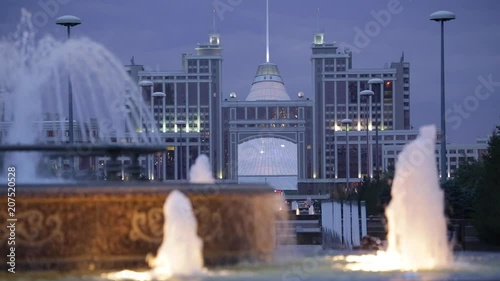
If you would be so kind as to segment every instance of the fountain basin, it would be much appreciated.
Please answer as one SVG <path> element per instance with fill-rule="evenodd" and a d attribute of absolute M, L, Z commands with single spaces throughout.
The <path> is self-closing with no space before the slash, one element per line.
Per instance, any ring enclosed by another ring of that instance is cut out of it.
<path fill-rule="evenodd" d="M 232 264 L 243 261 L 267 261 L 272 257 L 275 246 L 275 223 L 279 197 L 269 186 L 260 185 L 177 184 L 112 182 L 70 185 L 59 185 L 17 186 L 16 201 L 16 230 L 15 245 L 16 265 L 17 271 L 40 270 L 104 270 L 147 267 L 147 256 L 155 256 L 162 241 L 164 220 L 163 205 L 170 192 L 175 189 L 185 193 L 191 201 L 198 224 L 198 235 L 203 241 L 203 254 L 205 266 L 216 266 Z M 7 228 L 1 228 L 0 233 L 0 243 L 6 245 L 9 233 Z M 3 221 L 7 219 L 5 211 L 0 216 Z M 6 268 L 5 262 L 1 267 Z"/>

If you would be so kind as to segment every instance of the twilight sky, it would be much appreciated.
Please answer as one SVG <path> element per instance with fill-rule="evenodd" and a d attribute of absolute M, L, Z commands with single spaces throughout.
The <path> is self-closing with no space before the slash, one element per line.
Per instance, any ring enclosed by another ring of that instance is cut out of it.
<path fill-rule="evenodd" d="M 447 128 L 449 142 L 472 143 L 478 138 L 486 138 L 500 121 L 500 20 L 498 16 L 500 1 L 444 0 L 270 0 L 271 30 L 271 61 L 279 65 L 289 95 L 294 99 L 300 90 L 310 97 L 312 92 L 310 55 L 313 33 L 320 27 L 326 34 L 326 41 L 352 45 L 354 68 L 383 68 L 386 63 L 400 60 L 402 50 L 411 66 L 411 123 L 415 128 L 427 124 L 440 124 L 440 25 L 427 19 L 429 14 L 437 10 L 450 10 L 457 14 L 457 20 L 446 23 L 446 89 L 448 117 Z M 49 34 L 61 40 L 65 38 L 65 31 L 53 23 L 58 16 L 70 14 L 80 17 L 84 23 L 75 28 L 71 35 L 88 37 L 106 46 L 126 65 L 134 55 L 136 64 L 143 64 L 150 70 L 181 70 L 181 54 L 185 52 L 194 53 L 197 43 L 206 43 L 212 28 L 212 8 L 217 7 L 216 21 L 224 51 L 223 91 L 226 96 L 234 90 L 242 100 L 247 95 L 258 64 L 265 62 L 265 0 L 24 0 L 0 0 L 0 37 L 4 37 L 15 28 L 20 16 L 20 9 L 24 7 L 31 11 L 40 36 Z M 385 17 L 377 23 L 377 14 L 390 15 L 390 19 Z M 359 39 L 364 34 L 366 40 Z"/>

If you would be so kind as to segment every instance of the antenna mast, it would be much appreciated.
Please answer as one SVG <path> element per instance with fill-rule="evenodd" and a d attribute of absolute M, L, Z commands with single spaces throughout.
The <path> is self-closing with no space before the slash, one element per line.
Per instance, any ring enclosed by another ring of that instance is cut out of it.
<path fill-rule="evenodd" d="M 321 32 L 320 23 L 320 8 L 318 7 L 317 9 L 316 18 L 317 32 Z"/>
<path fill-rule="evenodd" d="M 269 0 L 266 0 L 266 62 L 269 63 L 270 59 L 269 42 Z"/>
<path fill-rule="evenodd" d="M 216 18 L 215 16 L 216 10 L 214 7 L 213 12 L 213 32 L 214 34 L 217 33 L 216 26 Z"/>

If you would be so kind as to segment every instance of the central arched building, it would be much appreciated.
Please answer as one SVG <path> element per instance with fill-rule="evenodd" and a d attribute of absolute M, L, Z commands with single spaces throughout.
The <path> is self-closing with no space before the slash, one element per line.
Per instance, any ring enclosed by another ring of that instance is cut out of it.
<path fill-rule="evenodd" d="M 312 156 L 310 148 L 306 143 L 312 143 L 312 132 L 308 132 L 307 128 L 311 128 L 312 116 L 312 102 L 298 95 L 293 99 L 288 95 L 277 65 L 269 62 L 259 65 L 249 93 L 245 100 L 240 100 L 237 96 L 233 95 L 222 103 L 224 128 L 224 160 L 227 168 L 224 172 L 224 178 L 241 182 L 266 182 L 276 189 L 285 190 L 293 190 L 297 188 L 298 180 L 309 178 L 312 171 Z"/>

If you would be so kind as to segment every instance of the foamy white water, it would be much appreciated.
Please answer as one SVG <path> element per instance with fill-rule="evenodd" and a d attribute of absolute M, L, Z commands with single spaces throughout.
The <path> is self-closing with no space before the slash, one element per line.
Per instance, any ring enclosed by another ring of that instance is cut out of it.
<path fill-rule="evenodd" d="M 352 263 L 347 268 L 354 270 L 381 271 L 388 270 L 406 270 L 410 271 L 448 267 L 452 260 L 452 252 L 451 247 L 447 240 L 447 230 L 444 209 L 444 195 L 439 185 L 439 180 L 435 153 L 436 129 L 434 125 L 421 128 L 418 138 L 407 145 L 399 155 L 396 165 L 396 171 L 391 191 L 392 199 L 385 212 L 388 222 L 388 249 L 384 252 L 378 252 L 377 255 L 349 256 L 345 259 Z"/>
<path fill-rule="evenodd" d="M 163 240 L 156 257 L 149 260 L 149 265 L 153 268 L 149 271 L 145 272 L 138 272 L 127 270 L 102 275 L 102 277 L 112 280 L 167 280 L 174 276 L 194 276 L 204 274 L 203 249 L 203 243 L 201 238 L 197 234 L 197 222 L 189 198 L 179 191 L 175 190 L 170 193 L 163 206 L 165 221 L 163 229 Z"/>
<path fill-rule="evenodd" d="M 152 272 L 153 276 L 164 276 L 195 275 L 203 272 L 203 244 L 201 239 L 197 234 L 197 222 L 193 212 L 190 200 L 181 192 L 174 190 L 169 195 L 164 205 L 165 222 L 163 232 L 163 241 L 159 249 L 156 258 L 149 264 L 153 267 Z"/>
<path fill-rule="evenodd" d="M 197 157 L 197 158 L 194 165 L 191 167 L 190 172 L 190 183 L 194 183 L 211 184 L 215 183 L 215 179 L 214 179 L 210 164 L 209 158 L 205 155 L 201 155 Z"/>

